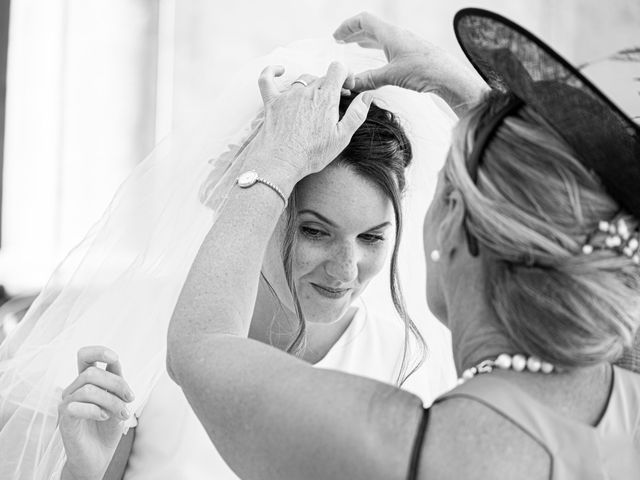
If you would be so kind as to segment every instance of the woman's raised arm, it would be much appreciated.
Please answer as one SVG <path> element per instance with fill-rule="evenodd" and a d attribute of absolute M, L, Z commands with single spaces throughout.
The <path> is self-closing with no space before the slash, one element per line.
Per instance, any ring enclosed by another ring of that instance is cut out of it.
<path fill-rule="evenodd" d="M 169 328 L 167 365 L 171 376 L 183 389 L 197 415 L 224 458 L 244 478 L 269 479 L 298 478 L 403 478 L 408 467 L 410 447 L 421 415 L 421 400 L 383 384 L 334 372 L 318 370 L 282 352 L 246 338 L 256 296 L 260 270 L 266 246 L 283 209 L 282 198 L 270 187 L 259 183 L 248 189 L 234 188 L 198 253 L 179 299 Z M 342 120 L 338 121 L 339 94 L 347 75 L 344 66 L 332 63 L 326 77 L 312 81 L 310 85 L 295 84 L 285 93 L 278 93 L 273 80 L 281 69 L 267 68 L 261 77 L 260 85 L 265 105 L 264 127 L 236 161 L 244 161 L 243 170 L 255 170 L 261 177 L 279 187 L 287 198 L 296 182 L 306 175 L 324 168 L 348 143 L 353 133 L 365 118 L 371 100 L 366 94 L 353 102 Z M 279 459 L 278 466 L 271 462 L 274 457 Z"/>

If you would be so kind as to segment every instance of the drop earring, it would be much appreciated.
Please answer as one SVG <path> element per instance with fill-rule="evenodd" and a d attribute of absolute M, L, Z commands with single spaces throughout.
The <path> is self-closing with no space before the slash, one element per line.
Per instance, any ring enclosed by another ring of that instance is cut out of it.
<path fill-rule="evenodd" d="M 431 251 L 430 256 L 431 260 L 435 263 L 439 261 L 441 256 L 439 250 L 435 249 Z"/>

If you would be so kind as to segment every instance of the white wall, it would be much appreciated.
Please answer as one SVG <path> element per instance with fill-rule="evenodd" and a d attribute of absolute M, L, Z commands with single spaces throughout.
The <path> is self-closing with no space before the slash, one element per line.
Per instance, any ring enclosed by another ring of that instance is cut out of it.
<path fill-rule="evenodd" d="M 367 10 L 390 21 L 404 26 L 461 55 L 452 30 L 452 20 L 456 11 L 463 7 L 473 6 L 493 10 L 514 20 L 540 36 L 573 61 L 580 63 L 633 45 L 640 46 L 640 0 L 478 0 L 474 1 L 450 0 L 348 0 L 344 1 L 312 0 L 281 0 L 265 2 L 242 0 L 226 2 L 206 0 L 182 0 L 176 4 L 176 58 L 174 120 L 180 121 L 189 116 L 194 105 L 210 91 L 223 83 L 226 74 L 237 69 L 245 59 L 260 56 L 278 46 L 302 38 L 329 36 L 344 19 L 363 10 Z"/>

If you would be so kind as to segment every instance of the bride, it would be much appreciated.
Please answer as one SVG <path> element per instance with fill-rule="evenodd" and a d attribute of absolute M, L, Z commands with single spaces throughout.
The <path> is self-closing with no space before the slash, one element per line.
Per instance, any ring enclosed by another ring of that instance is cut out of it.
<path fill-rule="evenodd" d="M 234 104 L 213 110 L 216 116 L 200 121 L 201 139 L 194 139 L 191 127 L 175 134 L 130 176 L 103 219 L 63 264 L 13 337 L 0 347 L 0 446 L 6 454 L 0 466 L 2 478 L 57 478 L 64 469 L 63 478 L 100 478 L 111 460 L 107 476 L 126 474 L 124 478 L 202 478 L 215 474 L 219 478 L 236 478 L 215 451 L 179 388 L 168 377 L 163 362 L 167 324 L 190 265 L 234 183 L 247 188 L 268 188 L 281 195 L 270 179 L 248 174 L 239 154 L 260 128 L 259 98 L 241 91 L 230 97 L 227 91 L 222 98 L 234 98 Z M 421 100 L 422 117 L 399 113 L 398 118 L 387 110 L 371 104 L 366 120 L 331 166 L 297 184 L 265 253 L 249 336 L 295 354 L 318 367 L 337 369 L 400 385 L 421 365 L 423 341 L 405 309 L 397 268 L 403 215 L 400 200 L 406 184 L 405 172 L 415 151 L 424 157 L 418 161 L 439 163 L 446 148 L 448 117 L 429 101 Z M 401 321 L 377 314 L 370 302 L 359 298 L 371 280 L 389 267 L 391 297 Z M 427 404 L 452 385 L 453 368 L 435 355 L 428 358 L 429 377 L 420 393 Z M 304 65 L 295 65 L 302 50 L 279 51 L 280 60 L 297 77 L 296 70 L 316 71 L 334 48 L 311 48 L 307 43 L 301 53 L 316 55 Z M 376 94 L 376 102 L 392 110 L 416 101 L 409 93 L 391 91 Z M 420 137 L 408 138 L 413 122 L 426 122 L 442 135 L 433 144 Z M 360 98 L 343 98 L 339 110 L 346 117 L 366 110 Z M 289 87 L 290 78 L 282 88 L 300 88 L 313 77 L 303 76 Z M 71 370 L 73 350 L 78 350 L 78 377 Z M 194 269 L 208 269 L 206 256 L 197 260 Z M 203 251 L 234 247 L 203 244 Z M 372 61 L 350 54 L 351 63 Z M 207 295 L 206 284 L 195 295 Z M 221 133 L 216 139 L 207 134 L 212 130 Z M 430 345 L 443 341 L 429 336 Z M 202 162 L 213 154 L 215 162 Z M 263 65 L 274 61 L 262 58 Z"/>

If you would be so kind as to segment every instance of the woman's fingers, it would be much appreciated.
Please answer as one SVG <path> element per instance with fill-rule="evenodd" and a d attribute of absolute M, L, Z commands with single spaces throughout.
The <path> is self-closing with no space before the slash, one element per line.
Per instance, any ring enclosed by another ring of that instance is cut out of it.
<path fill-rule="evenodd" d="M 351 73 L 349 73 L 342 87 L 344 91 L 345 90 L 349 91 L 354 89 L 356 84 L 355 83 L 355 76 Z"/>
<path fill-rule="evenodd" d="M 78 372 L 80 373 L 91 366 L 95 365 L 96 362 L 104 363 L 108 365 L 118 363 L 118 357 L 116 353 L 109 349 L 103 346 L 86 346 L 79 349 L 77 355 Z"/>
<path fill-rule="evenodd" d="M 384 22 L 375 16 L 367 12 L 362 12 L 344 21 L 336 30 L 333 35 L 336 40 L 345 43 L 357 43 L 361 46 L 368 48 L 380 48 L 384 42 L 384 40 L 388 35 L 391 25 Z"/>
<path fill-rule="evenodd" d="M 334 31 L 333 36 L 337 41 L 347 43 L 359 42 L 366 39 L 371 33 L 366 30 L 363 25 L 364 21 L 365 11 L 358 14 L 347 19 L 340 24 L 338 28 Z"/>
<path fill-rule="evenodd" d="M 297 79 L 292 82 L 291 87 L 297 85 L 301 87 L 307 86 L 312 87 L 319 78 L 317 76 L 309 74 L 301 74 Z M 342 95 L 350 95 L 355 86 L 355 78 L 353 74 L 348 74 L 342 87 L 341 92 Z"/>
<path fill-rule="evenodd" d="M 372 93 L 366 92 L 360 94 L 352 101 L 340 122 L 337 124 L 338 134 L 341 138 L 346 138 L 348 142 L 353 134 L 362 124 L 365 120 L 373 99 Z"/>
<path fill-rule="evenodd" d="M 99 388 L 116 395 L 125 402 L 131 402 L 134 398 L 134 394 L 131 389 L 123 378 L 117 374 L 104 370 L 95 366 L 91 366 L 83 371 L 78 376 L 62 393 L 63 398 L 71 394 L 86 385 L 93 385 Z"/>
<path fill-rule="evenodd" d="M 317 76 L 309 74 L 302 74 L 295 80 L 291 84 L 291 88 L 295 87 L 302 88 L 306 87 L 311 86 L 318 80 Z"/>
<path fill-rule="evenodd" d="M 349 75 L 349 73 L 345 65 L 340 62 L 332 62 L 329 66 L 325 77 L 324 77 L 318 81 L 322 83 L 322 88 L 328 90 L 328 94 L 331 95 L 335 92 L 338 95 Z M 338 100 L 339 96 L 336 96 L 336 100 Z"/>
<path fill-rule="evenodd" d="M 59 415 L 65 414 L 70 417 L 77 419 L 99 421 L 104 421 L 110 419 L 111 415 L 106 411 L 94 404 L 77 402 L 70 402 L 72 403 L 62 404 L 59 408 Z"/>
<path fill-rule="evenodd" d="M 357 74 L 354 78 L 354 86 L 352 89 L 359 92 L 367 90 L 374 90 L 382 86 L 389 84 L 388 77 L 389 66 L 386 65 L 380 68 L 365 71 Z"/>
<path fill-rule="evenodd" d="M 130 414 L 125 402 L 115 395 L 93 384 L 85 384 L 66 397 L 61 405 L 61 410 L 74 417 L 79 418 L 89 418 L 95 420 L 104 420 L 115 417 L 121 420 L 125 420 L 129 418 Z M 96 409 L 86 405 L 92 405 L 98 408 L 107 414 L 96 417 L 97 413 Z M 87 414 L 87 417 L 82 416 Z"/>
<path fill-rule="evenodd" d="M 279 95 L 278 87 L 275 78 L 281 76 L 285 70 L 283 66 L 275 65 L 270 65 L 264 68 L 259 77 L 258 83 L 263 102 L 266 104 Z"/>

